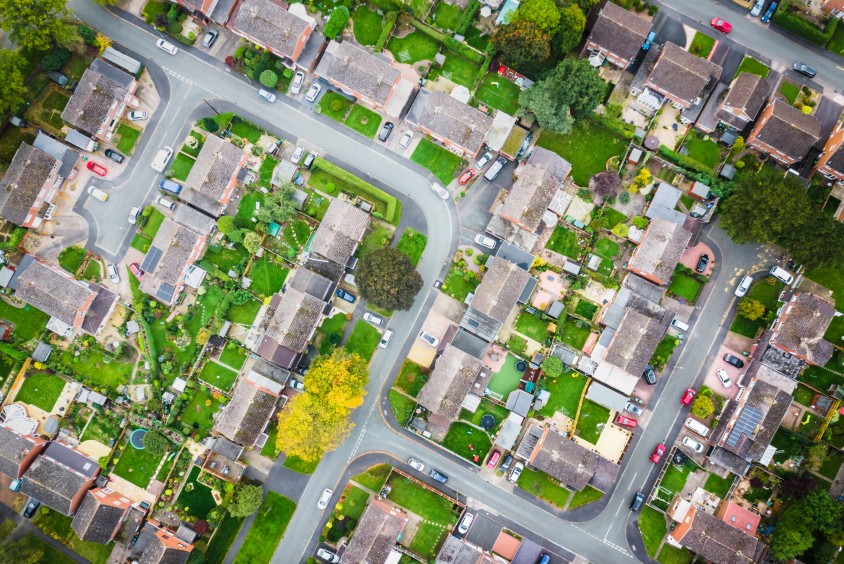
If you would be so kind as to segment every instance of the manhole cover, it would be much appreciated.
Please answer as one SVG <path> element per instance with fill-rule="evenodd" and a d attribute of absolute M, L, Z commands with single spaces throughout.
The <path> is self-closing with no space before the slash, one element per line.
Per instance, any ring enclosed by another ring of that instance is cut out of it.
<path fill-rule="evenodd" d="M 486 430 L 490 430 L 495 426 L 496 422 L 495 417 L 490 414 L 485 414 L 482 418 L 480 423 L 482 428 Z"/>

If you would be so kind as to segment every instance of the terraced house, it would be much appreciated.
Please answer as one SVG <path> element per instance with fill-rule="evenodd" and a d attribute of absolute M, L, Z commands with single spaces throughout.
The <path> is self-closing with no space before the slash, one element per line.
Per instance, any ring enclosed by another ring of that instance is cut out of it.
<path fill-rule="evenodd" d="M 269 0 L 243 0 L 235 8 L 228 25 L 234 33 L 266 49 L 292 66 L 303 52 L 316 25 L 315 20 L 309 16 L 303 6 L 294 5 L 288 10 L 280 3 Z"/>
<path fill-rule="evenodd" d="M 134 96 L 138 83 L 133 76 L 113 66 L 101 59 L 96 59 L 84 73 L 62 114 L 62 119 L 73 127 L 102 140 L 109 141 L 119 121 L 127 107 L 135 107 L 140 103 Z"/>
<path fill-rule="evenodd" d="M 69 516 L 73 515 L 81 505 L 86 494 L 93 484 L 100 471 L 99 464 L 73 448 L 54 441 L 33 462 L 25 472 L 22 479 L 21 492 L 34 498 L 54 510 Z"/>
<path fill-rule="evenodd" d="M 174 304 L 185 285 L 185 278 L 189 268 L 205 251 L 206 237 L 168 218 L 163 221 L 141 265 L 143 273 L 140 286 L 141 291 L 168 305 Z"/>

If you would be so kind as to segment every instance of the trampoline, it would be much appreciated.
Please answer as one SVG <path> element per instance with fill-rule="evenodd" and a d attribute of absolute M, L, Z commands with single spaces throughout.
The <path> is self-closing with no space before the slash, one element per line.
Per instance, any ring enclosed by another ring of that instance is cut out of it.
<path fill-rule="evenodd" d="M 135 449 L 140 450 L 144 450 L 143 439 L 148 430 L 139 428 L 132 432 L 130 436 L 129 442 Z"/>
<path fill-rule="evenodd" d="M 523 373 L 527 368 L 527 364 L 524 360 L 520 360 L 516 362 L 515 367 L 518 372 Z"/>
<path fill-rule="evenodd" d="M 496 424 L 496 420 L 494 416 L 490 414 L 485 414 L 481 419 L 480 426 L 487 431 L 493 428 Z"/>

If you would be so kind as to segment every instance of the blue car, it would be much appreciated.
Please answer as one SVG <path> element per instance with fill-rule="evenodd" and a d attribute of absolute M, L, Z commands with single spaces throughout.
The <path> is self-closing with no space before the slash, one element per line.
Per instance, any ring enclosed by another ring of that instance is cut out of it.
<path fill-rule="evenodd" d="M 642 50 L 646 51 L 650 49 L 656 36 L 656 33 L 652 31 L 653 32 L 649 32 L 645 40 L 642 45 Z"/>
<path fill-rule="evenodd" d="M 182 189 L 182 185 L 181 185 L 176 182 L 169 179 L 162 179 L 159 184 L 160 189 L 175 194 L 179 194 Z"/>
<path fill-rule="evenodd" d="M 765 13 L 761 19 L 762 23 L 768 23 L 773 15 L 778 5 L 778 2 L 772 2 L 768 9 Z"/>
<path fill-rule="evenodd" d="M 355 303 L 356 299 L 356 296 L 341 289 L 336 289 L 336 296 L 350 303 Z"/>

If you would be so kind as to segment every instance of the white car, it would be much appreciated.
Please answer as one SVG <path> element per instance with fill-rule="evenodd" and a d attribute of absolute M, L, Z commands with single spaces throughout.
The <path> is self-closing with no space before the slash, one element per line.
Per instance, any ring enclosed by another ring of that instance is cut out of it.
<path fill-rule="evenodd" d="M 259 97 L 260 97 L 270 103 L 274 103 L 277 98 L 275 94 L 269 91 L 264 89 L 260 89 L 258 93 Z"/>
<path fill-rule="evenodd" d="M 402 149 L 406 149 L 409 145 L 413 138 L 413 132 L 407 131 L 402 137 L 399 143 L 399 145 Z"/>
<path fill-rule="evenodd" d="M 115 264 L 107 264 L 107 273 L 108 277 L 111 282 L 116 284 L 120 282 L 120 280 L 117 268 Z"/>
<path fill-rule="evenodd" d="M 292 95 L 297 95 L 301 92 L 301 88 L 303 85 L 305 76 L 303 72 L 300 71 L 295 73 L 294 77 L 291 83 L 290 90 Z"/>
<path fill-rule="evenodd" d="M 414 469 L 420 472 L 424 472 L 424 464 L 420 461 L 412 457 L 407 460 L 407 464 Z"/>
<path fill-rule="evenodd" d="M 628 402 L 625 407 L 625 410 L 637 416 L 642 416 L 643 412 L 642 408 L 638 406 L 631 402 Z"/>
<path fill-rule="evenodd" d="M 485 236 L 481 234 L 479 234 L 474 238 L 474 242 L 479 245 L 485 247 L 489 249 L 494 249 L 496 245 L 496 241 L 494 239 Z"/>
<path fill-rule="evenodd" d="M 390 329 L 387 329 L 383 334 L 378 346 L 383 349 L 387 347 L 392 336 L 394 332 Z"/>
<path fill-rule="evenodd" d="M 752 9 L 750 13 L 751 17 L 758 17 L 761 13 L 764 6 L 766 0 L 757 0 Z"/>
<path fill-rule="evenodd" d="M 364 320 L 374 325 L 379 326 L 383 325 L 383 318 L 377 315 L 373 314 L 369 312 L 365 312 L 363 316 Z"/>
<path fill-rule="evenodd" d="M 735 295 L 738 297 L 742 297 L 746 294 L 750 287 L 753 281 L 753 277 L 748 275 L 743 277 L 741 281 L 735 291 Z"/>
<path fill-rule="evenodd" d="M 158 39 L 156 42 L 156 46 L 160 49 L 172 55 L 176 55 L 178 51 L 177 47 L 171 43 L 168 42 L 163 39 Z"/>
<path fill-rule="evenodd" d="M 306 100 L 309 102 L 314 102 L 321 91 L 321 86 L 318 84 L 312 84 L 309 88 L 306 94 Z"/>
<path fill-rule="evenodd" d="M 715 372 L 721 382 L 725 388 L 731 388 L 732 384 L 731 380 L 728 375 L 724 369 L 719 369 Z"/>
<path fill-rule="evenodd" d="M 163 207 L 170 210 L 174 210 L 176 206 L 174 202 L 163 196 L 159 196 L 156 200 L 156 202 Z"/>
<path fill-rule="evenodd" d="M 297 146 L 294 151 L 291 157 L 291 161 L 295 164 L 299 164 L 304 154 L 305 150 L 303 146 Z"/>
<path fill-rule="evenodd" d="M 128 222 L 131 224 L 136 224 L 137 217 L 140 215 L 141 211 L 139 207 L 134 207 L 129 211 Z"/>
<path fill-rule="evenodd" d="M 173 150 L 170 146 L 166 146 L 158 151 L 151 164 L 151 167 L 158 172 L 163 172 L 167 165 L 173 154 Z"/>
<path fill-rule="evenodd" d="M 682 445 L 697 453 L 703 452 L 704 448 L 703 444 L 687 436 L 682 439 Z"/>
<path fill-rule="evenodd" d="M 515 466 L 508 479 L 509 481 L 513 483 L 517 482 L 524 468 L 524 464 L 518 461 Z"/>
<path fill-rule="evenodd" d="M 322 493 L 318 502 L 318 509 L 324 509 L 327 507 L 330 500 L 333 494 L 333 490 L 327 487 Z"/>
<path fill-rule="evenodd" d="M 776 278 L 785 284 L 789 285 L 793 282 L 794 278 L 790 273 L 783 269 L 778 266 L 773 266 L 770 271 L 771 276 Z"/>
<path fill-rule="evenodd" d="M 474 517 L 473 513 L 466 513 L 462 519 L 458 528 L 458 532 L 461 534 L 466 534 L 473 523 Z"/>
<path fill-rule="evenodd" d="M 419 338 L 431 346 L 436 347 L 439 343 L 439 339 L 428 333 L 423 331 L 419 334 Z"/>
<path fill-rule="evenodd" d="M 336 564 L 340 561 L 340 557 L 335 553 L 323 548 L 317 550 L 316 556 L 323 561 L 328 562 L 332 564 Z"/>
<path fill-rule="evenodd" d="M 93 186 L 89 186 L 87 190 L 88 194 L 101 201 L 105 202 L 108 198 L 108 194 L 101 190 Z"/>
<path fill-rule="evenodd" d="M 135 110 L 128 113 L 127 117 L 131 121 L 140 121 L 145 120 L 149 117 L 146 111 Z"/>
<path fill-rule="evenodd" d="M 486 152 L 476 163 L 476 168 L 480 170 L 485 166 L 492 160 L 493 156 L 490 152 Z"/>
<path fill-rule="evenodd" d="M 290 378 L 287 383 L 288 386 L 296 390 L 303 391 L 305 387 L 303 382 L 292 378 Z"/>
<path fill-rule="evenodd" d="M 449 194 L 447 190 L 442 186 L 434 182 L 431 186 L 432 191 L 438 195 L 441 199 L 445 200 L 449 200 Z"/>

